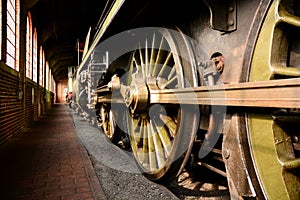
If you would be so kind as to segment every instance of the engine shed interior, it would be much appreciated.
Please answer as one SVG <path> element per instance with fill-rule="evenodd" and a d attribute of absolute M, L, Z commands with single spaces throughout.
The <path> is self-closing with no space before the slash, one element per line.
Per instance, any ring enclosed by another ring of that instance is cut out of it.
<path fill-rule="evenodd" d="M 299 129 L 300 111 L 300 40 L 300 2 L 296 0 L 264 0 L 258 1 L 236 0 L 188 0 L 182 1 L 160 0 L 95 0 L 83 1 L 61 0 L 0 0 L 0 145 L 5 145 L 24 133 L 58 103 L 66 105 L 101 131 L 113 145 L 130 151 L 142 174 L 150 180 L 158 183 L 173 180 L 188 166 L 201 166 L 223 177 L 227 182 L 229 194 L 232 199 L 299 199 L 300 139 Z"/>

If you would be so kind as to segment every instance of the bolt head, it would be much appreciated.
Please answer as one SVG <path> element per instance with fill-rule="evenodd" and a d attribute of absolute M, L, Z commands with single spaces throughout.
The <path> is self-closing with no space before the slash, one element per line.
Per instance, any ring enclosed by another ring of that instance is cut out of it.
<path fill-rule="evenodd" d="M 229 159 L 230 155 L 230 151 L 227 149 L 225 151 L 224 149 L 223 155 L 225 159 Z"/>

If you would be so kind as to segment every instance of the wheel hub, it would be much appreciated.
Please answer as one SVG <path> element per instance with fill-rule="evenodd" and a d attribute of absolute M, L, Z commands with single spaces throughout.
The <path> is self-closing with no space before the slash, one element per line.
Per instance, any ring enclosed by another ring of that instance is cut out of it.
<path fill-rule="evenodd" d="M 143 77 L 141 77 L 136 74 L 136 75 L 133 76 L 133 80 L 131 85 L 130 87 L 126 89 L 125 95 L 125 100 L 127 107 L 129 107 L 131 111 L 132 114 L 138 114 L 136 113 L 143 114 L 148 110 L 147 108 L 149 104 L 149 91 L 147 85 L 144 80 Z"/>

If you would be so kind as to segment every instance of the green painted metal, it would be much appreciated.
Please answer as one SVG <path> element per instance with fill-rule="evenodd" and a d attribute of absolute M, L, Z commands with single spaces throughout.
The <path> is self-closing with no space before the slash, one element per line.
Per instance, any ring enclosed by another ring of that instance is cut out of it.
<path fill-rule="evenodd" d="M 249 114 L 248 122 L 249 128 L 249 135 L 252 154 L 257 175 L 261 184 L 266 197 L 271 200 L 286 199 L 298 199 L 300 184 L 295 175 L 284 168 L 283 157 L 287 156 L 291 146 L 287 145 L 286 146 L 284 151 L 286 155 L 279 156 L 280 154 L 278 146 L 278 138 L 274 136 L 278 135 L 278 129 L 275 129 L 276 123 L 271 115 L 255 114 Z M 283 61 L 288 59 L 288 40 L 285 36 L 283 27 L 288 26 L 294 26 L 300 23 L 300 18 L 287 13 L 285 5 L 286 1 L 275 0 L 271 6 L 266 17 L 258 38 L 255 49 L 252 62 L 249 81 L 261 81 L 274 79 L 279 76 L 294 77 L 299 76 L 299 69 L 289 66 L 282 65 Z"/>

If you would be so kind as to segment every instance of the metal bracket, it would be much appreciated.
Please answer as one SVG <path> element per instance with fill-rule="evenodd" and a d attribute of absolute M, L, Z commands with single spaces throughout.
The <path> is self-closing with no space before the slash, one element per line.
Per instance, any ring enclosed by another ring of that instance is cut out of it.
<path fill-rule="evenodd" d="M 224 32 L 231 32 L 236 30 L 237 28 L 237 1 L 235 0 L 221 0 L 223 1 L 217 0 L 205 0 L 206 3 L 209 8 L 210 12 L 210 23 L 213 29 L 218 30 Z"/>

